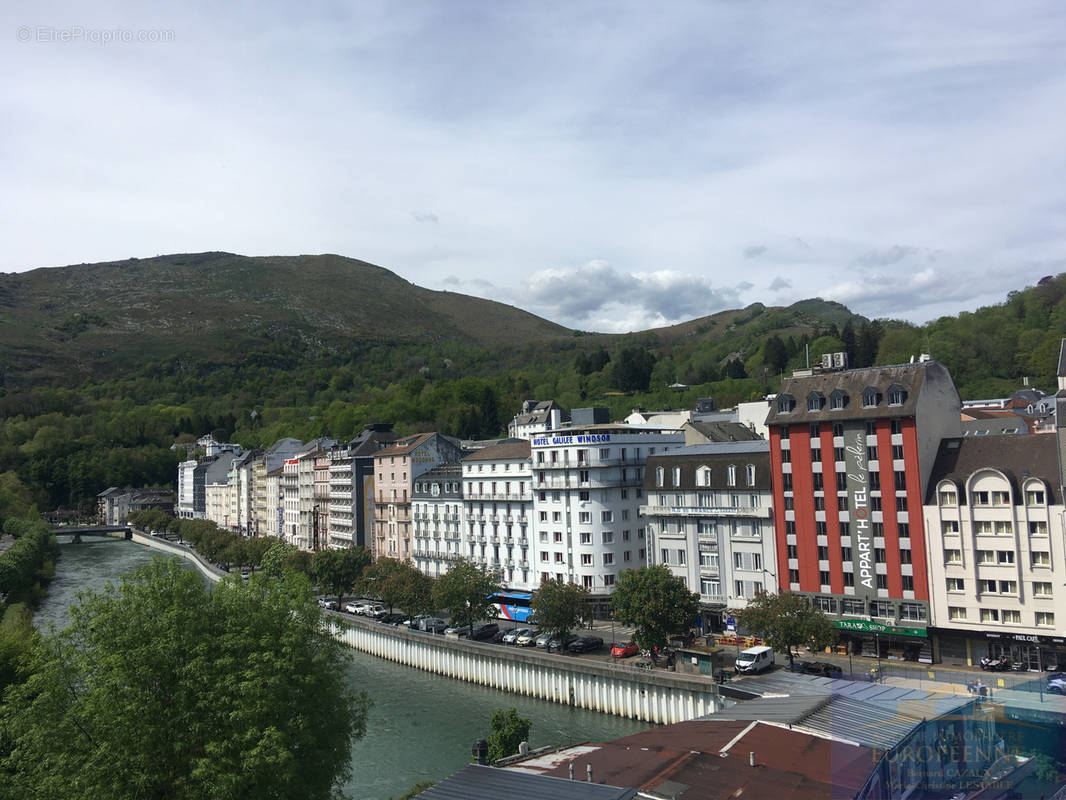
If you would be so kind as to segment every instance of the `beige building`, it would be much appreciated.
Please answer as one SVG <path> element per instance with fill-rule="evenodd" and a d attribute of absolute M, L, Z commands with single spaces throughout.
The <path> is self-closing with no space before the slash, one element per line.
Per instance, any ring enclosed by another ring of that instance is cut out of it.
<path fill-rule="evenodd" d="M 949 663 L 977 664 L 982 657 L 1005 657 L 1023 669 L 1039 670 L 1051 664 L 1066 663 L 1066 592 L 1060 591 L 1066 580 L 1063 515 L 1056 436 L 1003 435 L 944 439 L 941 445 L 923 510 L 927 538 L 932 624 L 938 646 L 937 660 Z"/>
<path fill-rule="evenodd" d="M 453 440 L 437 433 L 423 433 L 397 440 L 395 444 L 374 454 L 374 470 L 376 477 L 373 549 L 374 557 L 390 557 L 408 561 L 412 560 L 412 499 L 414 479 L 443 463 L 458 462 L 462 456 L 462 450 Z"/>

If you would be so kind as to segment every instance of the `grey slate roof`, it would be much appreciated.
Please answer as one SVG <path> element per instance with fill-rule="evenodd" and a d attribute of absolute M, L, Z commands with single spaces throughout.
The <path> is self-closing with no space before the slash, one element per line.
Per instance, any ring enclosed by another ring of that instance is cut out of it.
<path fill-rule="evenodd" d="M 1016 504 L 1024 502 L 1021 480 L 1031 477 L 1041 478 L 1044 482 L 1049 504 L 1060 504 L 1059 471 L 1056 436 L 1048 434 L 1020 436 L 1000 436 L 953 438 L 942 440 L 929 480 L 926 503 L 935 504 L 938 482 L 950 479 L 960 490 L 960 501 L 966 501 L 961 491 L 970 475 L 980 468 L 993 468 L 1005 474 L 1011 484 Z"/>
<path fill-rule="evenodd" d="M 417 795 L 422 800 L 527 800 L 542 800 L 547 797 L 556 800 L 629 800 L 636 796 L 636 789 L 610 786 L 575 779 L 574 781 L 507 769 L 475 765 L 468 765 L 455 774 Z"/>
<path fill-rule="evenodd" d="M 672 490 L 714 489 L 740 492 L 771 489 L 771 475 L 769 451 L 769 442 L 761 439 L 741 442 L 722 442 L 676 448 L 648 457 L 643 486 L 646 491 L 668 492 Z M 711 467 L 711 486 L 697 486 L 697 470 L 704 465 Z M 755 466 L 755 486 L 747 487 L 745 471 L 747 463 Z M 728 467 L 731 463 L 737 468 L 736 486 L 727 485 Z M 664 486 L 657 486 L 657 469 L 660 465 L 665 469 L 665 479 Z M 672 471 L 675 465 L 680 468 L 680 485 L 674 487 Z"/>
<path fill-rule="evenodd" d="M 712 421 L 688 420 L 681 428 L 689 427 L 712 442 L 724 442 L 758 440 L 760 436 L 741 423 L 729 421 Z"/>
<path fill-rule="evenodd" d="M 812 422 L 916 416 L 919 394 L 929 386 L 934 388 L 934 392 L 951 392 L 958 398 L 950 373 L 944 366 L 934 361 L 819 373 L 808 376 L 785 378 L 775 401 L 771 403 L 766 425 L 781 425 Z M 877 406 L 863 407 L 862 394 L 869 387 L 876 388 L 883 395 Z M 896 384 L 906 392 L 905 400 L 896 406 L 888 403 L 888 389 Z M 847 394 L 847 403 L 843 409 L 832 410 L 829 403 L 830 395 L 839 390 Z M 820 410 L 808 410 L 807 399 L 811 392 L 820 392 L 827 402 Z M 779 410 L 779 402 L 783 395 L 790 395 L 795 401 L 794 410 L 784 413 Z"/>

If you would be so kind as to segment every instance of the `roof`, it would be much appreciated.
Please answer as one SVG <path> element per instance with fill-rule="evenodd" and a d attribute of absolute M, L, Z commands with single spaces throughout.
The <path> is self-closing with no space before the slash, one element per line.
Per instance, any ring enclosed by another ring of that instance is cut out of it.
<path fill-rule="evenodd" d="M 529 440 L 521 440 L 500 443 L 488 446 L 464 457 L 463 461 L 485 461 L 530 459 L 531 447 Z"/>
<path fill-rule="evenodd" d="M 397 440 L 393 445 L 378 451 L 374 454 L 376 457 L 400 455 L 409 453 L 426 442 L 436 434 L 432 432 L 427 433 L 423 433 Z"/>
<path fill-rule="evenodd" d="M 938 483 L 948 479 L 961 488 L 973 473 L 984 468 L 992 468 L 1004 473 L 1010 482 L 1016 505 L 1024 501 L 1021 484 L 1025 478 L 1036 477 L 1044 481 L 1050 505 L 1061 504 L 1060 489 L 1058 483 L 1059 469 L 1057 449 L 1057 437 L 1049 435 L 1001 436 L 951 438 L 942 440 L 929 480 L 926 503 L 934 504 Z"/>
<path fill-rule="evenodd" d="M 1057 372 L 1057 377 L 1066 377 L 1066 338 L 1063 338 L 1060 345 L 1060 352 L 1058 361 Z"/>
<path fill-rule="evenodd" d="M 770 490 L 772 477 L 770 467 L 769 442 L 762 440 L 742 442 L 728 442 L 689 446 L 674 449 L 648 457 L 643 487 L 649 491 L 687 490 L 704 488 L 733 491 Z M 710 484 L 697 482 L 697 470 L 704 465 L 711 467 Z M 755 486 L 747 486 L 744 470 L 747 464 L 755 465 Z M 728 485 L 728 468 L 730 464 L 739 467 L 735 486 Z M 663 486 L 658 485 L 657 466 L 667 470 Z M 674 486 L 672 470 L 675 465 L 680 469 L 680 481 Z"/>
<path fill-rule="evenodd" d="M 458 772 L 417 795 L 425 800 L 499 800 L 504 797 L 510 800 L 541 800 L 547 796 L 555 800 L 629 800 L 637 795 L 634 789 L 587 782 L 582 775 L 572 780 L 480 765 L 468 765 Z"/>
<path fill-rule="evenodd" d="M 724 442 L 758 440 L 760 436 L 742 423 L 729 421 L 703 421 L 690 419 L 683 424 L 681 428 L 690 428 L 713 442 Z"/>
<path fill-rule="evenodd" d="M 561 415 L 561 419 L 565 420 L 568 416 L 563 408 L 553 401 L 532 401 L 528 400 L 523 402 L 523 409 L 512 419 L 515 425 L 543 424 L 550 419 L 552 410 L 558 410 Z"/>
<path fill-rule="evenodd" d="M 994 417 L 965 420 L 961 421 L 961 430 L 964 436 L 1011 435 L 1024 435 L 1030 433 L 1028 420 L 1016 415 L 1011 415 L 1006 417 Z"/>
<path fill-rule="evenodd" d="M 573 762 L 575 775 L 584 775 L 587 763 L 592 765 L 594 779 L 640 788 L 641 794 L 678 800 L 724 800 L 745 795 L 757 798 L 773 797 L 779 800 L 823 800 L 830 797 L 854 796 L 876 767 L 877 760 L 868 748 L 765 722 L 696 720 L 659 727 L 607 743 L 566 748 L 547 758 L 525 760 L 511 769 L 565 777 Z M 755 767 L 749 764 L 749 753 L 754 753 Z"/>
<path fill-rule="evenodd" d="M 931 360 L 917 363 L 818 373 L 808 376 L 784 378 L 776 402 L 771 402 L 766 425 L 780 425 L 811 422 L 915 416 L 920 393 L 930 387 L 941 393 L 946 392 L 961 403 L 949 372 L 943 365 Z M 864 390 L 870 387 L 876 388 L 883 396 L 876 405 L 864 407 L 862 397 Z M 833 393 L 842 390 L 847 396 L 847 402 L 843 409 L 833 410 L 828 400 Z M 807 399 L 812 392 L 820 392 L 827 401 L 819 410 L 808 410 Z M 889 388 L 897 385 L 906 393 L 902 403 L 889 405 L 887 396 Z M 779 412 L 779 404 L 783 395 L 791 395 L 796 402 L 792 412 Z"/>

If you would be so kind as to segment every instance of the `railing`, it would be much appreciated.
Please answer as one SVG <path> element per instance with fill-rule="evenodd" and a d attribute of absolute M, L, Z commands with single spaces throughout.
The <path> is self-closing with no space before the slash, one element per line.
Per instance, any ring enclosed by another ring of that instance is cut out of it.
<path fill-rule="evenodd" d="M 749 507 L 716 506 L 710 507 L 688 506 L 666 506 L 650 505 L 641 506 L 642 513 L 647 516 L 699 516 L 761 518 L 770 518 L 770 507 Z"/>

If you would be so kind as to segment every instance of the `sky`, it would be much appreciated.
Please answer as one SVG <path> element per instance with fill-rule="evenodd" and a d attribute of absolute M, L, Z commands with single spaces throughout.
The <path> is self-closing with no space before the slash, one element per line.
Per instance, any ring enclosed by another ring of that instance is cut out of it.
<path fill-rule="evenodd" d="M 989 304 L 1066 268 L 1066 3 L 995 0 L 796 3 L 784 0 L 707 0 L 693 3 L 418 0 L 333 2 L 69 2 L 8 0 L 0 11 L 0 165 L 0 272 L 215 249 L 256 256 L 335 253 L 376 263 L 423 287 L 460 292 L 509 303 L 570 327 L 603 332 L 640 331 L 754 303 L 781 305 L 816 296 L 844 303 L 858 314 L 923 321 Z"/>

